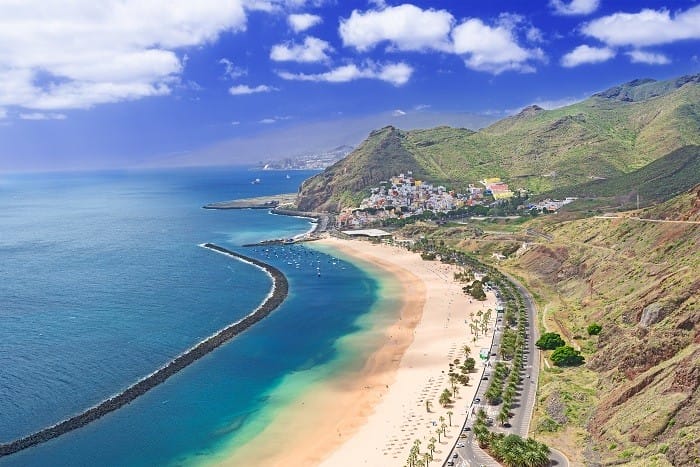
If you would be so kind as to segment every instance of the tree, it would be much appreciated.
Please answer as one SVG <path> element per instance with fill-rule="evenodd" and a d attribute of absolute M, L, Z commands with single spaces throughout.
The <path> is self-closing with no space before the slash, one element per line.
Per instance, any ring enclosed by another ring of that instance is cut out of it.
<path fill-rule="evenodd" d="M 437 430 L 436 428 L 436 433 L 438 436 L 438 443 L 442 442 L 441 441 L 441 437 L 440 439 L 442 432 L 442 431 L 439 427 Z"/>
<path fill-rule="evenodd" d="M 468 372 L 472 372 L 475 368 L 475 366 L 476 362 L 474 358 L 470 357 L 469 357 L 467 358 L 466 358 L 463 364 L 463 368 Z"/>
<path fill-rule="evenodd" d="M 453 373 L 449 375 L 449 378 L 452 389 L 452 393 L 456 395 L 457 393 L 457 382 L 458 382 L 456 374 Z"/>
<path fill-rule="evenodd" d="M 430 407 L 432 406 L 432 402 L 430 400 L 426 399 L 425 403 L 426 411 L 427 412 L 429 413 L 430 411 Z"/>
<path fill-rule="evenodd" d="M 433 437 L 432 437 L 429 439 L 429 443 L 427 447 L 430 451 L 431 455 L 433 455 L 435 450 L 435 444 L 437 440 Z"/>
<path fill-rule="evenodd" d="M 441 394 L 439 399 L 439 403 L 444 407 L 445 407 L 452 402 L 451 398 L 452 394 L 448 389 L 444 389 L 444 390 Z"/>
<path fill-rule="evenodd" d="M 574 349 L 570 346 L 562 346 L 554 350 L 550 358 L 555 365 L 560 366 L 576 366 L 581 364 L 584 362 L 584 358 L 579 351 Z"/>
<path fill-rule="evenodd" d="M 587 331 L 589 335 L 594 336 L 592 335 L 597 335 L 601 332 L 602 328 L 602 326 L 597 323 L 594 322 L 587 327 Z"/>
<path fill-rule="evenodd" d="M 552 350 L 565 345 L 564 341 L 558 333 L 549 332 L 542 334 L 542 335 L 535 344 L 539 349 L 544 350 Z"/>
<path fill-rule="evenodd" d="M 474 280 L 471 285 L 464 287 L 464 291 L 471 295 L 475 299 L 481 301 L 486 300 L 486 295 L 483 289 L 482 282 L 478 280 Z"/>
<path fill-rule="evenodd" d="M 510 416 L 509 411 L 501 409 L 497 416 L 497 419 L 502 426 L 509 420 Z"/>
<path fill-rule="evenodd" d="M 448 418 L 449 422 L 449 426 L 452 426 L 451 418 L 453 414 L 453 411 L 447 411 Z"/>
<path fill-rule="evenodd" d="M 462 349 L 465 355 L 465 358 L 469 358 L 471 352 L 471 348 L 467 345 L 464 345 Z M 466 360 L 465 361 L 466 363 Z"/>

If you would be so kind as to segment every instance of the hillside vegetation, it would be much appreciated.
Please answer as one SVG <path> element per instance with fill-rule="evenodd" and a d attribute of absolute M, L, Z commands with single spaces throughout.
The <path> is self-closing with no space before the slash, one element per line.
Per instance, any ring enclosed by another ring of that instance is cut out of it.
<path fill-rule="evenodd" d="M 561 370 L 551 369 L 543 371 L 534 427 L 542 438 L 588 464 L 623 463 L 633 465 L 696 465 L 700 456 L 700 224 L 648 222 L 640 219 L 696 221 L 700 218 L 700 186 L 658 206 L 634 213 L 628 218 L 606 219 L 594 218 L 563 222 L 551 218 L 534 221 L 529 225 L 552 238 L 528 246 L 503 265 L 524 279 L 541 300 L 543 329 L 561 333 L 570 344 L 581 349 L 587 362 L 584 367 Z M 599 336 L 588 336 L 587 325 L 598 322 L 603 329 Z"/>
<path fill-rule="evenodd" d="M 621 208 L 633 208 L 636 204 L 636 195 L 639 195 L 641 207 L 667 200 L 690 189 L 700 181 L 700 146 L 686 146 L 670 153 L 634 171 L 608 179 L 592 181 L 543 193 L 537 198 L 546 198 L 561 199 L 567 196 L 573 196 L 583 198 L 597 198 L 600 202 L 617 205 Z"/>
<path fill-rule="evenodd" d="M 424 130 L 403 131 L 390 126 L 373 132 L 361 146 L 347 157 L 304 183 L 300 190 L 298 204 L 302 210 L 323 209 L 333 210 L 352 205 L 368 193 L 367 189 L 392 175 L 411 170 L 415 176 L 458 189 L 485 177 L 500 176 L 517 188 L 521 186 L 539 192 L 580 184 L 598 178 L 612 178 L 635 170 L 682 147 L 700 144 L 700 74 L 666 81 L 638 80 L 607 90 L 579 103 L 553 110 L 546 110 L 533 106 L 477 132 L 466 129 L 443 127 Z"/>

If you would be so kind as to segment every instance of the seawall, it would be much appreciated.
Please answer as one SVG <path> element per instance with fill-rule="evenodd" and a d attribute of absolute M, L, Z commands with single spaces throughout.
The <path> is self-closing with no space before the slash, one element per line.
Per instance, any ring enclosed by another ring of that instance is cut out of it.
<path fill-rule="evenodd" d="M 214 244 L 207 243 L 200 246 L 246 262 L 264 270 L 272 277 L 273 284 L 271 292 L 261 304 L 252 312 L 240 320 L 226 327 L 187 350 L 154 372 L 130 386 L 120 393 L 70 418 L 19 439 L 0 445 L 0 456 L 5 456 L 44 442 L 81 427 L 101 417 L 126 405 L 186 367 L 266 317 L 284 301 L 288 293 L 288 281 L 282 272 L 276 268 L 259 260 L 234 252 Z"/>

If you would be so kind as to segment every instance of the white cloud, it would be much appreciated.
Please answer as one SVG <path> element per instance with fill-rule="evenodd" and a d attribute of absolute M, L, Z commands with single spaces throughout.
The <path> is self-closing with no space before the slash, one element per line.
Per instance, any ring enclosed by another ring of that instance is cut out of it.
<path fill-rule="evenodd" d="M 633 63 L 641 63 L 655 65 L 663 65 L 668 64 L 672 61 L 665 55 L 660 53 L 655 53 L 639 50 L 633 50 L 626 53 L 630 58 Z"/>
<path fill-rule="evenodd" d="M 413 72 L 413 68 L 402 62 L 380 66 L 373 64 L 369 64 L 361 68 L 354 64 L 340 66 L 323 73 L 313 74 L 308 74 L 300 73 L 296 74 L 283 71 L 277 73 L 284 80 L 292 80 L 318 82 L 342 83 L 360 79 L 377 79 L 388 82 L 396 86 L 404 85 L 410 78 Z"/>
<path fill-rule="evenodd" d="M 562 97 L 564 98 L 555 99 L 539 100 L 533 103 L 533 104 L 543 108 L 547 110 L 555 109 L 571 105 L 581 101 L 585 98 L 567 97 Z"/>
<path fill-rule="evenodd" d="M 361 51 L 366 51 L 383 42 L 388 42 L 397 49 L 405 51 L 439 50 L 448 51 L 450 47 L 448 36 L 455 18 L 446 10 L 422 9 L 410 4 L 404 4 L 398 6 L 364 12 L 354 10 L 349 18 L 340 20 L 339 33 L 345 46 L 349 46 Z"/>
<path fill-rule="evenodd" d="M 700 39 L 700 4 L 685 11 L 677 12 L 673 18 L 669 11 L 664 9 L 660 10 L 644 9 L 637 13 L 617 13 L 594 20 L 583 26 L 582 33 L 600 40 L 611 46 L 622 46 L 629 45 L 637 47 L 664 44 L 682 40 Z"/>
<path fill-rule="evenodd" d="M 247 69 L 240 67 L 236 67 L 234 63 L 230 60 L 226 58 L 221 58 L 218 63 L 224 65 L 225 69 L 224 73 L 227 78 L 232 79 L 236 79 L 246 75 L 248 73 Z"/>
<path fill-rule="evenodd" d="M 524 72 L 534 71 L 534 67 L 529 62 L 533 60 L 545 60 L 544 54 L 540 48 L 526 49 L 519 45 L 512 29 L 515 23 L 511 21 L 494 26 L 487 25 L 477 18 L 467 20 L 455 27 L 452 33 L 454 52 L 465 56 L 465 65 L 474 70 L 490 72 L 496 74 L 509 70 Z"/>
<path fill-rule="evenodd" d="M 526 39 L 530 42 L 536 43 L 540 43 L 544 42 L 544 38 L 543 34 L 541 30 L 533 26 L 530 26 L 527 30 L 526 35 Z"/>
<path fill-rule="evenodd" d="M 137 0 L 104 0 L 97 7 L 92 0 L 76 0 L 68 3 L 58 0 L 48 0 L 40 2 L 20 1 L 0 3 L 0 105 L 42 110 L 86 108 L 99 104 L 168 94 L 180 78 L 186 58 L 177 56 L 180 49 L 215 41 L 222 32 L 245 30 L 246 16 L 240 0 L 230 0 L 224 3 L 217 0 L 155 0 L 148 2 Z"/>
<path fill-rule="evenodd" d="M 598 9 L 601 0 L 571 0 L 569 3 L 561 0 L 551 0 L 550 4 L 554 9 L 555 13 L 562 15 L 587 15 L 592 13 Z"/>
<path fill-rule="evenodd" d="M 291 61 L 307 63 L 320 62 L 328 60 L 329 58 L 326 52 L 333 50 L 329 43 L 320 39 L 313 37 L 305 37 L 303 44 L 278 44 L 273 46 L 270 53 L 270 58 L 275 61 Z"/>
<path fill-rule="evenodd" d="M 253 87 L 246 85 L 236 85 L 229 88 L 229 93 L 232 95 L 247 95 L 257 93 L 265 93 L 278 90 L 276 88 L 266 85 L 260 85 Z"/>
<path fill-rule="evenodd" d="M 239 121 L 232 121 L 231 124 L 232 126 L 236 126 L 240 125 L 241 122 Z"/>
<path fill-rule="evenodd" d="M 0 119 L 5 119 L 7 116 L 7 110 L 3 108 L 0 108 Z"/>
<path fill-rule="evenodd" d="M 279 121 L 288 120 L 292 119 L 292 117 L 290 116 L 275 116 L 273 117 L 265 118 L 258 121 L 258 123 L 265 124 L 271 124 L 275 123 Z"/>
<path fill-rule="evenodd" d="M 392 112 L 392 116 L 397 117 L 403 116 L 406 115 L 406 112 L 400 109 L 397 109 Z"/>
<path fill-rule="evenodd" d="M 67 118 L 65 114 L 57 113 L 48 113 L 35 112 L 31 113 L 20 113 L 19 115 L 20 119 L 27 120 L 63 120 Z"/>
<path fill-rule="evenodd" d="M 287 19 L 290 26 L 293 30 L 297 33 L 304 31 L 322 22 L 322 18 L 320 16 L 306 13 L 304 14 L 293 14 L 289 15 Z"/>
<path fill-rule="evenodd" d="M 600 63 L 611 59 L 617 54 L 614 50 L 607 47 L 591 47 L 587 45 L 580 45 L 570 52 L 564 55 L 561 60 L 562 66 L 569 68 L 588 63 Z"/>
<path fill-rule="evenodd" d="M 324 4 L 324 0 L 243 0 L 243 4 L 247 10 L 258 11 L 262 11 L 270 13 L 277 13 L 289 10 L 295 10 L 309 6 L 312 7 L 318 7 Z"/>

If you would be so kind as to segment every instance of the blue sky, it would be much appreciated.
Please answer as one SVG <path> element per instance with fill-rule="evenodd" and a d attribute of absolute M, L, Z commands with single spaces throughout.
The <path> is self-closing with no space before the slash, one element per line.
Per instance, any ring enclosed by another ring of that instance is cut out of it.
<path fill-rule="evenodd" d="M 44 1 L 10 0 L 0 4 L 0 170 L 43 170 L 172 165 L 239 164 L 359 142 L 373 128 L 389 124 L 404 128 L 447 124 L 478 127 L 533 103 L 550 108 L 581 100 L 592 93 L 638 77 L 666 78 L 700 72 L 700 5 L 699 1 L 513 0 L 417 1 L 413 2 L 317 0 L 106 0 Z"/>

